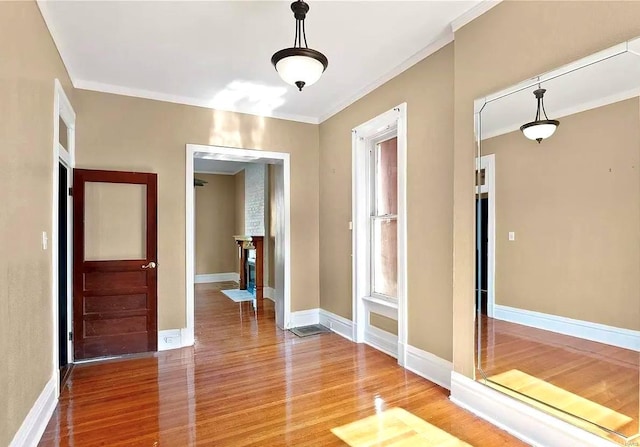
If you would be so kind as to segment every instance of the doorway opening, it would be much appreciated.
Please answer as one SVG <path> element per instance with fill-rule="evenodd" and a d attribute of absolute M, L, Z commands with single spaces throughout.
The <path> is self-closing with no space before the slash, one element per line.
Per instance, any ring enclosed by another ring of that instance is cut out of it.
<path fill-rule="evenodd" d="M 218 291 L 226 287 L 230 299 L 239 302 L 242 311 L 258 312 L 266 299 L 272 300 L 275 323 L 281 329 L 290 329 L 290 170 L 289 153 L 284 153 L 213 146 L 186 144 L 186 223 L 187 327 L 182 340 L 183 345 L 192 345 L 195 340 L 195 283 L 215 283 L 210 287 Z M 225 231 L 215 236 L 206 230 L 207 211 L 203 201 L 209 196 L 216 196 L 221 200 L 214 187 L 232 189 L 231 184 L 235 185 L 233 200 L 226 199 L 225 211 L 227 215 L 226 223 L 222 222 Z M 211 247 L 195 247 L 198 241 L 213 242 Z M 203 187 L 197 187 L 195 178 Z M 225 252 L 221 258 L 219 251 Z M 231 219 L 232 212 L 236 218 Z"/>
<path fill-rule="evenodd" d="M 475 284 L 476 312 L 493 318 L 495 302 L 495 157 L 493 153 L 480 158 L 476 176 L 476 279 Z"/>
<path fill-rule="evenodd" d="M 53 145 L 52 170 L 53 185 L 52 192 L 52 219 L 51 242 L 52 270 L 52 354 L 56 397 L 60 396 L 60 391 L 69 375 L 74 361 L 72 335 L 73 331 L 72 296 L 72 251 L 73 245 L 72 236 L 72 204 L 70 194 L 73 170 L 75 163 L 75 127 L 76 115 L 58 79 L 54 79 Z M 46 248 L 47 232 L 43 236 L 43 248 Z"/>
<path fill-rule="evenodd" d="M 406 171 L 406 104 L 402 104 L 353 129 L 352 150 L 353 182 L 352 186 L 353 220 L 353 303 L 354 341 L 366 343 L 398 359 L 399 365 L 404 365 L 406 356 L 407 322 L 406 310 L 407 286 Z"/>

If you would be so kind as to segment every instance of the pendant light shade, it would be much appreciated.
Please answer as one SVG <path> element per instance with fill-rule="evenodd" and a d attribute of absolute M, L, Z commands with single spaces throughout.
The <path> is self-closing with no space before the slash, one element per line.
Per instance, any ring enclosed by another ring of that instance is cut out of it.
<path fill-rule="evenodd" d="M 328 65 L 328 59 L 323 54 L 316 50 L 308 48 L 306 38 L 304 21 L 309 8 L 308 4 L 301 0 L 291 3 L 291 9 L 294 13 L 296 21 L 296 29 L 293 47 L 280 50 L 272 56 L 271 61 L 279 75 L 286 83 L 297 86 L 300 92 L 304 86 L 311 85 L 318 81 Z"/>
<path fill-rule="evenodd" d="M 548 119 L 544 106 L 544 101 L 543 99 L 546 89 L 538 88 L 533 92 L 537 100 L 537 110 L 535 120 L 531 122 L 524 124 L 520 128 L 526 138 L 537 141 L 539 144 L 544 139 L 548 138 L 553 135 L 560 124 L 558 120 L 552 120 Z M 541 110 L 544 117 L 542 120 Z"/>

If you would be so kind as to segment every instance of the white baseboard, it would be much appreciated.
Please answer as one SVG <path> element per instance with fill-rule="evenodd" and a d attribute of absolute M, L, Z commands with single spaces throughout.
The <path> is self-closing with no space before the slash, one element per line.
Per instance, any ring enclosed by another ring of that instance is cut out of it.
<path fill-rule="evenodd" d="M 194 283 L 212 283 L 219 282 L 234 281 L 239 282 L 239 273 L 235 272 L 231 272 L 229 273 L 225 273 L 203 274 L 195 275 Z"/>
<path fill-rule="evenodd" d="M 182 347 L 192 346 L 195 344 L 195 340 L 194 329 L 192 328 L 182 328 L 180 329 L 181 337 L 181 343 Z"/>
<path fill-rule="evenodd" d="M 576 337 L 636 351 L 640 351 L 640 331 L 629 330 L 605 325 L 548 314 L 495 304 L 494 318 L 505 321 Z"/>
<path fill-rule="evenodd" d="M 274 288 L 270 287 L 264 287 L 263 290 L 263 298 L 266 298 L 274 302 L 275 302 L 276 298 L 276 292 Z"/>
<path fill-rule="evenodd" d="M 398 336 L 382 330 L 373 326 L 367 325 L 365 329 L 364 341 L 369 345 L 395 358 L 398 358 Z"/>
<path fill-rule="evenodd" d="M 508 396 L 456 372 L 452 372 L 451 379 L 451 401 L 527 443 L 536 447 L 557 447 L 576 446 L 611 447 L 617 444 L 588 432 Z"/>
<path fill-rule="evenodd" d="M 410 345 L 406 345 L 406 359 L 405 368 L 432 382 L 437 384 L 447 389 L 451 390 L 451 374 L 453 370 L 453 363 L 443 359 L 431 353 L 422 350 Z"/>
<path fill-rule="evenodd" d="M 337 334 L 351 341 L 353 340 L 353 326 L 352 321 L 333 313 L 323 309 L 319 309 L 319 323 L 326 327 L 330 329 Z"/>
<path fill-rule="evenodd" d="M 55 409 L 57 404 L 56 391 L 56 378 L 54 373 L 51 379 L 47 382 L 42 391 L 37 399 L 10 443 L 8 447 L 33 447 L 37 446 Z"/>
<path fill-rule="evenodd" d="M 289 324 L 286 328 L 293 328 L 311 325 L 315 324 L 319 324 L 319 309 L 314 309 L 292 312 L 290 314 L 290 320 Z"/>
<path fill-rule="evenodd" d="M 173 349 L 177 349 L 182 347 L 182 335 L 180 329 L 173 329 L 167 330 L 158 331 L 158 351 L 163 351 Z"/>

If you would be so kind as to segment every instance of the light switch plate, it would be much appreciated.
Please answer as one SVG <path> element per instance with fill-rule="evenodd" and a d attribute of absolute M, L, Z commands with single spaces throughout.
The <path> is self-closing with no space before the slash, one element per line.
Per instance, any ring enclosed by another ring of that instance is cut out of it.
<path fill-rule="evenodd" d="M 509 231 L 508 236 L 509 241 L 515 241 L 515 232 L 510 232 Z"/>
<path fill-rule="evenodd" d="M 48 232 L 44 231 L 42 233 L 42 248 L 43 250 L 47 250 L 48 242 L 48 238 L 47 233 Z"/>

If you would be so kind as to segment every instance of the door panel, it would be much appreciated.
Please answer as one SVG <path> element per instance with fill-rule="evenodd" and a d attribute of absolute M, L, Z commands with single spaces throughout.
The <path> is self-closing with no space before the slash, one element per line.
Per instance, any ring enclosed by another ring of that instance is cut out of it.
<path fill-rule="evenodd" d="M 74 170 L 74 318 L 75 354 L 76 360 L 157 350 L 157 271 L 156 267 L 157 235 L 157 174 L 107 171 Z"/>

